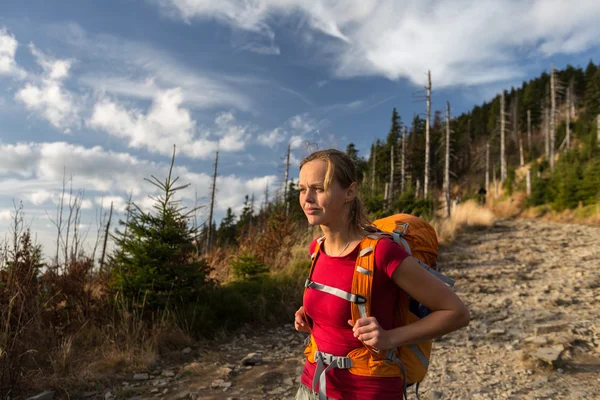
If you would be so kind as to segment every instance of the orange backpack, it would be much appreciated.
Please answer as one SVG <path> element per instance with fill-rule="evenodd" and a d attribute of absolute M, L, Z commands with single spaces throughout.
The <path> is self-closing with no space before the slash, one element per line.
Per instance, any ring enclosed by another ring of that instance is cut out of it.
<path fill-rule="evenodd" d="M 356 262 L 351 293 L 312 281 L 312 275 L 324 237 L 319 238 L 312 258 L 312 263 L 309 275 L 305 285 L 305 290 L 312 289 L 319 290 L 342 298 L 350 302 L 353 324 L 360 318 L 371 316 L 371 293 L 375 264 L 374 251 L 379 240 L 383 237 L 391 237 L 419 262 L 423 267 L 450 286 L 454 286 L 454 281 L 438 272 L 437 267 L 438 245 L 436 232 L 430 224 L 417 217 L 406 214 L 397 214 L 376 221 L 366 229 L 369 234 L 360 242 L 360 252 Z M 425 377 L 431 355 L 432 341 L 389 349 L 376 349 L 367 345 L 355 349 L 343 358 L 319 351 L 312 334 L 304 352 L 309 362 L 317 364 L 313 380 L 312 390 L 316 393 L 317 383 L 319 400 L 326 400 L 326 372 L 334 368 L 343 368 L 356 375 L 384 377 L 403 377 L 403 392 L 406 399 L 406 387 L 415 384 L 418 399 L 418 385 Z M 395 312 L 396 326 L 403 326 L 417 321 L 431 312 L 401 290 L 401 301 Z M 310 323 L 305 313 L 305 319 Z"/>

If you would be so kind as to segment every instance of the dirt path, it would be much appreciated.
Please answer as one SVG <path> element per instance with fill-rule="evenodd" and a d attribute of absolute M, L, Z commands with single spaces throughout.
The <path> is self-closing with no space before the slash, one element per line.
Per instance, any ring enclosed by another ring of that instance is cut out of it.
<path fill-rule="evenodd" d="M 600 306 L 600 228 L 528 220 L 500 221 L 492 228 L 463 234 L 452 246 L 442 249 L 440 264 L 445 272 L 457 280 L 457 293 L 467 302 L 472 314 L 472 322 L 468 328 L 447 336 L 436 342 L 430 372 L 421 387 L 421 399 L 600 399 L 600 343 L 598 317 Z M 156 371 L 112 393 L 119 398 L 211 399 L 293 399 L 303 362 L 302 352 L 304 335 L 295 332 L 291 324 L 247 336 L 239 335 L 230 342 L 221 346 L 218 352 L 199 349 L 194 350 L 196 361 Z M 253 351 L 262 354 L 262 360 L 255 365 L 244 365 L 241 360 Z"/>

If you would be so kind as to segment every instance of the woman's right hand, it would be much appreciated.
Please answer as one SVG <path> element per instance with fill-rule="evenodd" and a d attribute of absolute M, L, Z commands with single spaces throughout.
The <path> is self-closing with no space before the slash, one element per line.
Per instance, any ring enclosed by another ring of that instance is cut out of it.
<path fill-rule="evenodd" d="M 304 318 L 304 307 L 302 306 L 296 311 L 295 315 L 295 319 L 294 324 L 296 330 L 300 332 L 310 333 L 310 328 L 309 328 L 307 323 Z"/>

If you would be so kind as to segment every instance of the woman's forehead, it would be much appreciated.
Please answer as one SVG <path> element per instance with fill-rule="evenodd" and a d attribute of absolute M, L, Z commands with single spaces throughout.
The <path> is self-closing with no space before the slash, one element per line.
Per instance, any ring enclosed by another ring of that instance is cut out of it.
<path fill-rule="evenodd" d="M 304 164 L 300 171 L 299 178 L 301 182 L 306 182 L 311 183 L 315 181 L 324 181 L 327 173 L 327 162 L 320 160 L 315 160 Z"/>

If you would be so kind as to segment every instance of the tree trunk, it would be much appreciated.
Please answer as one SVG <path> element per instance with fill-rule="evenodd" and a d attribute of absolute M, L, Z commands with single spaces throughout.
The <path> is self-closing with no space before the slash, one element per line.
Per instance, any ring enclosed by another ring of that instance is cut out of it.
<path fill-rule="evenodd" d="M 284 201 L 286 209 L 285 213 L 287 217 L 289 213 L 289 204 L 287 196 L 288 188 L 288 184 L 289 172 L 290 162 L 291 144 L 288 144 L 286 163 L 285 177 L 284 196 Z"/>
<path fill-rule="evenodd" d="M 218 156 L 219 152 L 217 150 L 214 166 L 214 170 L 212 186 L 211 201 L 209 215 L 208 225 L 207 244 L 207 251 L 209 251 L 212 245 L 213 235 L 214 234 L 213 229 L 213 215 L 215 199 L 216 187 L 216 182 L 218 166 Z"/>
<path fill-rule="evenodd" d="M 103 272 L 104 268 L 104 262 L 107 244 L 112 216 L 113 208 L 113 202 L 111 202 L 111 204 L 108 221 L 107 221 L 103 245 L 100 261 L 100 271 Z"/>
<path fill-rule="evenodd" d="M 425 152 L 424 181 L 423 188 L 424 193 L 423 198 L 426 199 L 428 195 L 429 177 L 430 150 L 430 125 L 431 103 L 431 74 L 428 70 L 428 85 L 426 88 L 427 92 L 426 99 L 427 104 L 425 132 L 426 135 Z"/>
<path fill-rule="evenodd" d="M 486 165 L 485 184 L 485 190 L 489 192 L 489 186 L 490 168 L 490 157 L 489 159 L 490 153 L 490 146 L 489 141 L 486 145 Z"/>
<path fill-rule="evenodd" d="M 501 135 L 501 150 L 500 148 L 501 156 L 501 169 L 500 180 L 503 184 L 507 175 L 506 149 L 505 140 L 506 142 L 505 123 L 505 95 L 503 90 L 501 95 L 500 116 L 500 121 L 501 127 L 500 125 Z"/>
<path fill-rule="evenodd" d="M 394 156 L 394 150 L 396 145 L 395 141 L 391 146 L 390 151 L 390 175 L 388 199 L 388 208 L 391 209 L 392 207 L 393 198 L 394 174 L 395 163 Z"/>
<path fill-rule="evenodd" d="M 555 162 L 554 158 L 556 135 L 556 94 L 555 71 L 553 66 L 551 66 L 551 100 L 550 123 L 550 165 L 551 171 L 553 171 Z"/>
<path fill-rule="evenodd" d="M 450 156 L 450 107 L 449 102 L 447 102 L 446 109 L 446 127 L 445 150 L 445 161 L 444 184 L 443 182 L 445 198 L 447 217 L 450 217 L 451 210 L 450 203 L 450 185 L 449 178 Z"/>
<path fill-rule="evenodd" d="M 566 115 L 566 149 L 570 149 L 570 117 L 571 112 L 570 108 L 571 98 L 571 87 L 567 87 L 567 96 L 566 111 L 565 115 Z"/>
<path fill-rule="evenodd" d="M 531 194 L 531 170 L 529 169 L 527 170 L 526 181 L 526 187 L 527 195 L 530 196 Z"/>
<path fill-rule="evenodd" d="M 401 147 L 401 193 L 404 193 L 405 189 L 405 173 L 406 161 L 405 163 L 406 151 L 407 129 L 405 125 L 403 128 Z"/>
<path fill-rule="evenodd" d="M 545 107 L 544 112 L 544 126 L 545 148 L 545 153 L 546 159 L 549 159 L 550 155 L 550 142 L 549 123 L 550 115 L 548 107 Z"/>
<path fill-rule="evenodd" d="M 520 161 L 520 166 L 524 166 L 525 162 L 524 161 L 523 142 L 521 137 L 519 134 L 519 143 Z"/>

